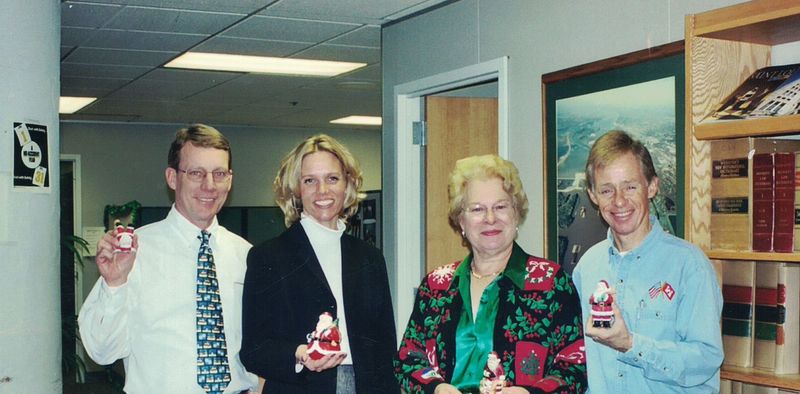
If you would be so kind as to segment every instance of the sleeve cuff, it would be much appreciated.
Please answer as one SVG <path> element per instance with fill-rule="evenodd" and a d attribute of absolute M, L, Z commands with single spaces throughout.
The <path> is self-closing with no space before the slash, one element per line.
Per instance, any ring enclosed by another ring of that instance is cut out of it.
<path fill-rule="evenodd" d="M 618 360 L 627 364 L 643 368 L 647 364 L 652 362 L 652 353 L 653 343 L 651 338 L 635 333 L 631 333 L 633 345 L 627 352 L 620 352 L 617 358 Z"/>
<path fill-rule="evenodd" d="M 109 286 L 101 276 L 101 287 L 100 298 L 103 300 L 107 310 L 113 311 L 121 309 L 124 305 L 127 294 L 127 281 L 125 284 L 115 287 Z"/>

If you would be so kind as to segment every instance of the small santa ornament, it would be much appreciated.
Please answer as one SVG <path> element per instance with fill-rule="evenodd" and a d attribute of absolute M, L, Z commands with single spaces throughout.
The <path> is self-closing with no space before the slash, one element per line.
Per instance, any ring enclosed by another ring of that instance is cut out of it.
<path fill-rule="evenodd" d="M 325 312 L 319 316 L 315 330 L 307 335 L 308 345 L 306 352 L 311 359 L 317 360 L 327 355 L 337 353 L 341 351 L 341 333 L 337 326 L 338 321 L 333 319 L 332 314 Z"/>
<path fill-rule="evenodd" d="M 131 252 L 133 244 L 134 226 L 123 226 L 120 220 L 115 221 L 116 232 L 115 236 L 118 242 L 118 245 L 115 249 L 115 251 L 120 252 L 127 253 Z"/>
<path fill-rule="evenodd" d="M 613 321 L 613 313 L 612 306 L 613 298 L 612 291 L 607 281 L 603 280 L 600 280 L 597 285 L 596 289 L 590 297 L 589 301 L 591 305 L 591 315 L 593 319 L 593 327 L 606 328 L 611 328 Z"/>
<path fill-rule="evenodd" d="M 480 394 L 491 394 L 500 393 L 506 385 L 506 377 L 504 369 L 496 352 L 493 351 L 488 354 L 487 361 L 483 374 L 483 377 L 480 382 Z"/>

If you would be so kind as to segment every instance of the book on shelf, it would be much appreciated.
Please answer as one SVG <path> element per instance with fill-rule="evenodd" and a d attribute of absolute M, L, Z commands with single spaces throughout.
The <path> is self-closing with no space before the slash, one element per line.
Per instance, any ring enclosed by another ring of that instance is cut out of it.
<path fill-rule="evenodd" d="M 795 187 L 794 220 L 794 251 L 800 251 L 800 152 L 795 152 Z"/>
<path fill-rule="evenodd" d="M 751 229 L 749 211 L 750 175 L 749 153 L 753 148 L 757 140 L 752 138 L 716 140 L 710 141 L 710 154 L 712 169 L 712 177 L 710 182 L 711 202 L 710 227 L 710 245 L 712 249 L 750 250 Z"/>
<path fill-rule="evenodd" d="M 752 250 L 752 219 L 753 205 L 752 192 L 753 156 L 758 153 L 787 152 L 800 151 L 800 140 L 762 138 L 717 139 L 710 142 L 710 159 L 712 168 L 710 185 L 711 199 L 710 226 L 710 249 Z M 768 230 L 772 234 L 772 224 Z"/>
<path fill-rule="evenodd" d="M 728 366 L 753 367 L 753 313 L 755 290 L 755 261 L 721 260 L 723 304 L 722 319 L 723 346 L 725 356 L 723 364 Z"/>
<path fill-rule="evenodd" d="M 792 252 L 794 248 L 794 216 L 795 190 L 795 152 L 775 152 L 773 153 L 756 153 L 752 160 L 752 250 L 759 252 Z"/>
<path fill-rule="evenodd" d="M 800 68 L 800 63 L 780 66 L 772 66 L 759 69 L 752 74 L 721 102 L 717 108 L 703 121 L 723 120 L 770 116 L 787 113 L 793 105 L 796 112 L 798 101 L 789 99 L 793 91 L 793 87 L 800 82 L 796 71 Z"/>
<path fill-rule="evenodd" d="M 777 252 L 792 252 L 794 249 L 794 230 L 795 216 L 794 212 L 795 200 L 795 152 L 777 152 L 773 154 L 774 172 L 774 181 L 773 202 L 774 215 L 772 234 L 772 251 Z"/>
<path fill-rule="evenodd" d="M 774 153 L 758 153 L 753 155 L 752 166 L 752 250 L 759 252 L 772 252 L 773 242 L 772 236 L 774 221 Z"/>
<path fill-rule="evenodd" d="M 800 314 L 798 310 L 800 306 L 800 265 L 788 263 L 770 262 L 760 262 L 756 265 L 755 318 L 753 364 L 755 368 L 772 372 L 776 374 L 797 374 L 800 370 Z"/>

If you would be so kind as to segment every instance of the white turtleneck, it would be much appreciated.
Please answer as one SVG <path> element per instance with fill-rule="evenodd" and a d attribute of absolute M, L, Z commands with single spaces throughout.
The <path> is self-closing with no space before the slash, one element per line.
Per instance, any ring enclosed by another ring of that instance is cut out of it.
<path fill-rule="evenodd" d="M 337 225 L 337 230 L 333 230 L 321 224 L 305 213 L 301 213 L 300 223 L 308 237 L 314 251 L 324 273 L 337 304 L 337 310 L 338 326 L 342 335 L 341 350 L 348 355 L 342 363 L 344 365 L 352 365 L 352 359 L 347 332 L 347 328 L 343 298 L 342 275 L 342 262 L 341 243 L 340 239 L 346 228 L 345 222 L 339 218 Z"/>

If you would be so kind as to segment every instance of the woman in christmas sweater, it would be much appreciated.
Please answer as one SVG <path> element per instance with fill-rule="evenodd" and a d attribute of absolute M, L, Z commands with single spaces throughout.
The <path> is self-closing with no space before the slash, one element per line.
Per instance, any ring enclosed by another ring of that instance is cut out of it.
<path fill-rule="evenodd" d="M 527 254 L 515 241 L 518 230 L 527 213 L 527 199 L 516 168 L 512 163 L 494 155 L 468 157 L 458 161 L 449 181 L 449 222 L 472 252 L 464 259 L 436 269 L 425 277 L 419 287 L 411 316 L 394 362 L 395 374 L 402 388 L 409 393 L 458 393 L 479 392 L 488 354 L 495 351 L 499 358 L 506 376 L 492 392 L 513 393 L 584 392 L 586 385 L 581 314 L 578 296 L 569 276 L 556 263 Z"/>

